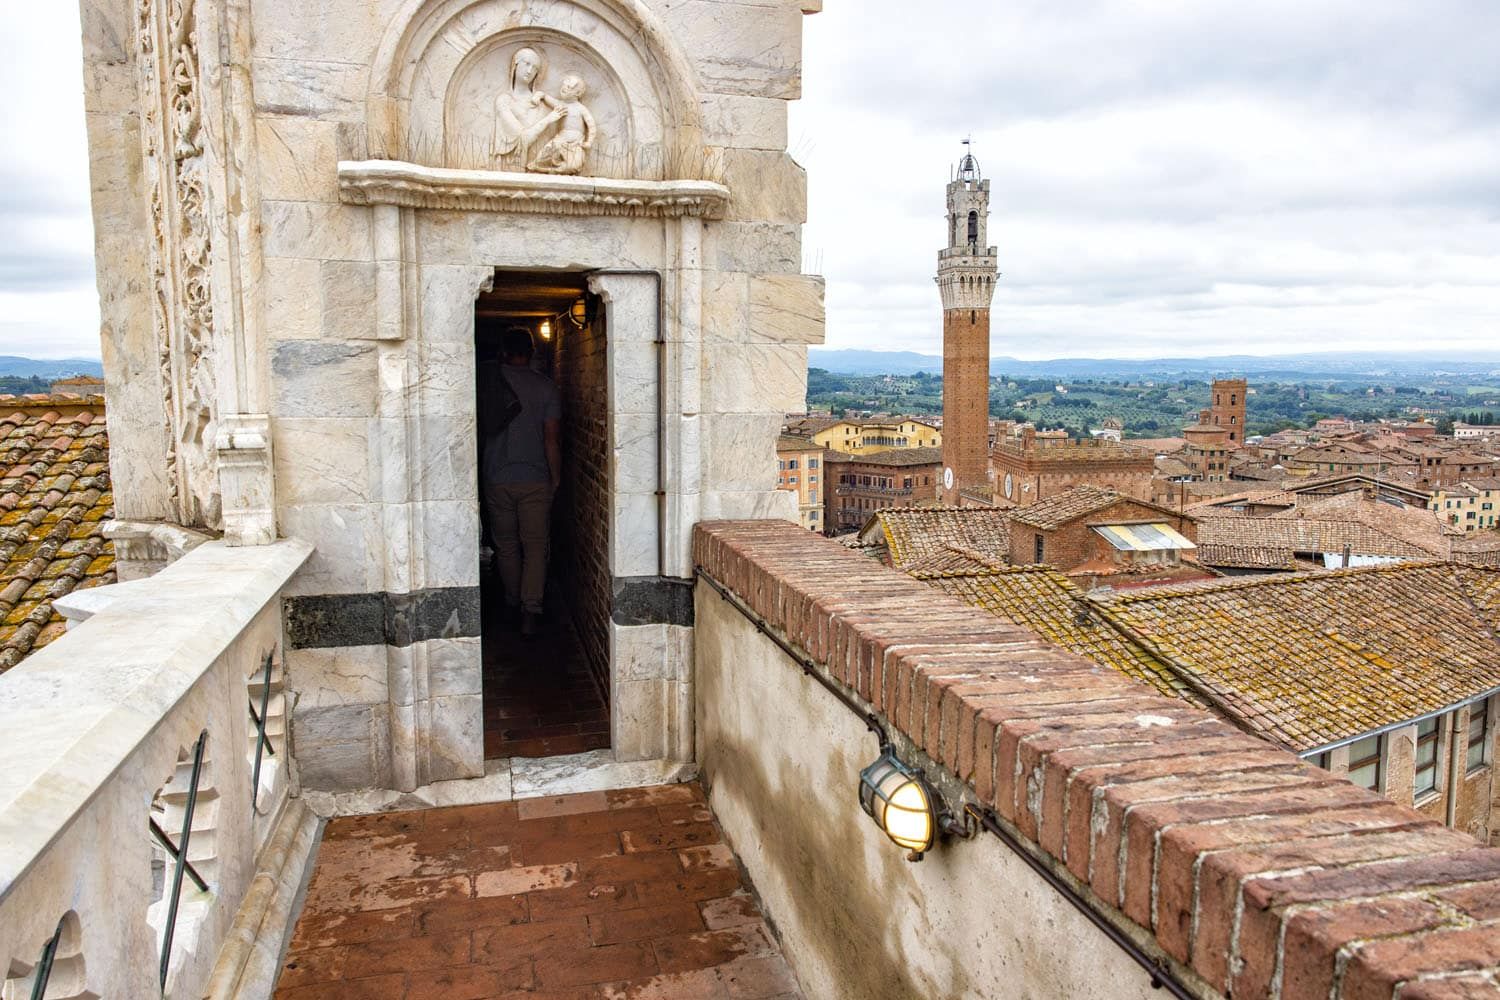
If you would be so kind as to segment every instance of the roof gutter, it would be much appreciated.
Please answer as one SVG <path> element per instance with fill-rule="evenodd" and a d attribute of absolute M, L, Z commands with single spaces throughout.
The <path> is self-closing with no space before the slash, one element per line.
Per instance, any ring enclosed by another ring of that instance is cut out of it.
<path fill-rule="evenodd" d="M 1303 751 L 1296 751 L 1298 756 L 1305 759 L 1326 752 L 1344 747 L 1360 740 L 1374 736 L 1383 735 L 1437 717 L 1448 714 L 1468 705 L 1483 701 L 1500 692 L 1500 684 L 1477 695 L 1471 696 L 1429 712 Z"/>

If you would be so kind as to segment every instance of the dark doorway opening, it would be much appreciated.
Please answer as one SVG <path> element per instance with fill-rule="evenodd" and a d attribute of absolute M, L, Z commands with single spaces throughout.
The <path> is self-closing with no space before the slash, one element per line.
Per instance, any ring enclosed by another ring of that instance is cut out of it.
<path fill-rule="evenodd" d="M 569 754 L 610 747 L 609 706 L 609 525 L 611 512 L 608 373 L 603 311 L 580 273 L 497 271 L 492 290 L 481 294 L 475 308 L 480 509 L 484 735 L 486 759 Z M 501 343 L 507 329 L 520 326 L 530 331 L 536 351 L 531 367 L 554 381 L 561 397 L 561 482 L 553 497 L 544 611 L 533 635 L 524 635 L 514 609 L 508 605 L 495 550 L 493 500 L 487 496 L 486 449 L 495 445 L 496 376 L 503 366 Z"/>

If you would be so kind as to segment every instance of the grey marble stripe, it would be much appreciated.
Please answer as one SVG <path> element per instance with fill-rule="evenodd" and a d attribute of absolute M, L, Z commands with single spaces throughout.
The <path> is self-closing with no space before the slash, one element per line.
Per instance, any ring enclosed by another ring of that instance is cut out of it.
<path fill-rule="evenodd" d="M 288 641 L 293 649 L 373 645 L 408 646 L 415 642 L 441 638 L 480 636 L 480 591 L 478 587 L 432 588 L 408 594 L 377 593 L 297 596 L 284 598 L 284 614 Z"/>

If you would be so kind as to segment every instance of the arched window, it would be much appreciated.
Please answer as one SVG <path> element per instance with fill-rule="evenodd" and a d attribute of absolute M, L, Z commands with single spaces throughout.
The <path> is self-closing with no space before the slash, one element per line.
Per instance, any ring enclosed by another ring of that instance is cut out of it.
<path fill-rule="evenodd" d="M 977 211 L 970 211 L 968 215 L 968 241 L 971 246 L 976 245 L 978 240 L 978 216 Z"/>

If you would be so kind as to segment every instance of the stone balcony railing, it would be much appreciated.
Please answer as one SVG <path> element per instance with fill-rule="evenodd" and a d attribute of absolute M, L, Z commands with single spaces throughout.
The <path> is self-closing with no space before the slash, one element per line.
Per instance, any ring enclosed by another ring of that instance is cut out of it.
<path fill-rule="evenodd" d="M 5 998 L 32 996 L 35 977 L 47 969 L 46 998 L 233 997 L 243 975 L 273 983 L 278 955 L 257 953 L 255 943 L 262 920 L 285 921 L 285 914 L 268 916 L 276 899 L 289 906 L 300 872 L 281 872 L 288 858 L 306 860 L 317 822 L 290 793 L 281 686 L 281 589 L 312 551 L 304 542 L 286 541 L 258 548 L 230 548 L 216 542 L 201 546 L 151 578 L 119 586 L 111 601 L 92 593 L 93 615 L 0 678 L 0 736 L 6 748 L 0 775 L 0 956 Z M 179 875 L 175 854 L 185 835 L 187 862 Z M 293 892 L 275 892 L 284 874 Z"/>
<path fill-rule="evenodd" d="M 1296 1000 L 1425 1000 L 1500 994 L 1500 853 L 1152 690 L 837 545 L 778 521 L 701 523 L 695 536 L 697 748 L 710 802 L 783 938 L 783 948 L 809 997 L 1008 996 L 1102 1000 L 1159 997 L 1152 974 L 1176 997 Z M 956 818 L 967 816 L 972 838 L 951 837 L 914 865 L 865 817 L 855 799 L 859 770 L 878 753 L 866 727 L 881 727 L 903 761 L 923 769 Z"/>

